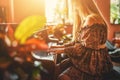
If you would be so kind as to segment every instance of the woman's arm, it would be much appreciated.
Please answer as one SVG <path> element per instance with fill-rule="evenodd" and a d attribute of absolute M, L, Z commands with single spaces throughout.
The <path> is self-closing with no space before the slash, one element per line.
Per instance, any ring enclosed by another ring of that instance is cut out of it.
<path fill-rule="evenodd" d="M 50 48 L 63 48 L 67 47 L 72 46 L 76 43 L 74 42 L 71 42 L 67 43 L 63 45 L 50 46 Z"/>
<path fill-rule="evenodd" d="M 75 42 L 71 42 L 67 43 L 63 45 L 50 46 L 49 50 L 47 51 L 50 52 L 54 52 L 56 54 L 66 53 L 66 49 L 69 47 L 74 46 Z"/>
<path fill-rule="evenodd" d="M 50 52 L 52 52 L 56 54 L 59 54 L 64 53 L 65 48 L 51 48 L 47 51 Z"/>
<path fill-rule="evenodd" d="M 50 48 L 64 48 L 66 46 L 62 45 L 58 45 L 54 46 L 50 46 Z"/>

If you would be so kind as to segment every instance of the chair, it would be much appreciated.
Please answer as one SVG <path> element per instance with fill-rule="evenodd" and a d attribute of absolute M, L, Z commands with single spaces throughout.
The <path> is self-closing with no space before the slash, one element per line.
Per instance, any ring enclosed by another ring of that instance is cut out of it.
<path fill-rule="evenodd" d="M 106 42 L 106 46 L 108 49 L 108 53 L 109 53 L 111 58 L 113 62 L 119 62 L 120 64 L 120 48 L 118 48 L 115 46 L 114 45 L 113 43 L 112 45 L 112 41 L 111 43 L 108 39 Z"/>

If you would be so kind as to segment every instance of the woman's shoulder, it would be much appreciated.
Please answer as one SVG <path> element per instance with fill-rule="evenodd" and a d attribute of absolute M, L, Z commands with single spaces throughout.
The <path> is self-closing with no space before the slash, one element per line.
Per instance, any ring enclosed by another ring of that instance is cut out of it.
<path fill-rule="evenodd" d="M 95 24 L 97 25 L 101 24 L 99 25 L 104 25 L 105 23 L 101 17 L 99 15 L 95 14 L 91 14 L 87 16 L 84 23 L 84 26 L 88 26 L 89 27 Z"/>

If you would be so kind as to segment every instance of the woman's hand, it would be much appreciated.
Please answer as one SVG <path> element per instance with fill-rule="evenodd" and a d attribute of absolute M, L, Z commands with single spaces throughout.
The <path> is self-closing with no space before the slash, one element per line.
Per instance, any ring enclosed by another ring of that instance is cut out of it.
<path fill-rule="evenodd" d="M 64 48 L 51 48 L 47 51 L 49 52 L 53 52 L 53 55 L 55 53 L 56 54 L 60 54 L 64 52 Z"/>
<path fill-rule="evenodd" d="M 64 45 L 58 45 L 56 46 L 50 46 L 50 48 L 64 48 Z"/>

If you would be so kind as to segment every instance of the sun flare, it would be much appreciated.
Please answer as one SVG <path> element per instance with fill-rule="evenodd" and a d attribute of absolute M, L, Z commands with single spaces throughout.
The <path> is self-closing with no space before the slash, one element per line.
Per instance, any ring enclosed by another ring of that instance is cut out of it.
<path fill-rule="evenodd" d="M 47 22 L 52 22 L 54 17 L 54 10 L 56 6 L 57 0 L 45 0 L 45 12 L 46 10 L 45 14 L 46 12 Z"/>

